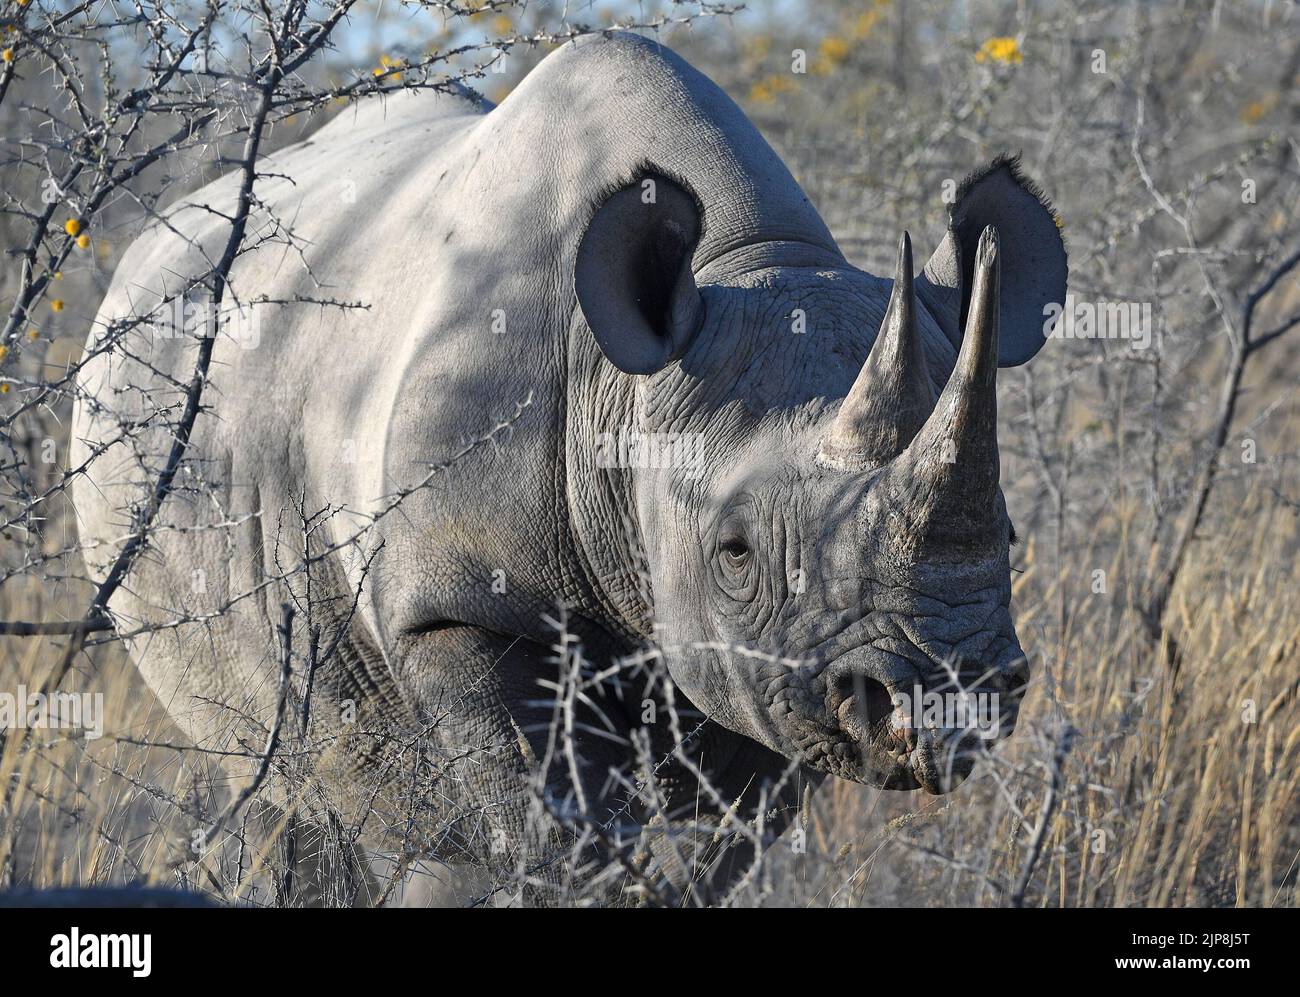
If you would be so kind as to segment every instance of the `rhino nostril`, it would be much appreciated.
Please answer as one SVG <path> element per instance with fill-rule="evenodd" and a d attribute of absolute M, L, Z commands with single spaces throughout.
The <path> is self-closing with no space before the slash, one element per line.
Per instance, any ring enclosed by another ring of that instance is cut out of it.
<path fill-rule="evenodd" d="M 894 710 L 894 702 L 886 686 L 875 678 L 858 671 L 848 671 L 838 676 L 833 683 L 834 701 L 837 705 L 835 712 L 841 728 L 857 740 L 870 740 L 888 728 L 888 721 Z"/>

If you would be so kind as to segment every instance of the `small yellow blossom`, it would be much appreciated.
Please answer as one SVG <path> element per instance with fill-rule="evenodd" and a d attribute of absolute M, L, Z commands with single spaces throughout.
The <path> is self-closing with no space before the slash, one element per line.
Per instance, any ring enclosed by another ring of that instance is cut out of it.
<path fill-rule="evenodd" d="M 1273 109 L 1277 102 L 1277 94 L 1271 94 L 1262 99 L 1249 103 L 1242 109 L 1240 117 L 1243 122 L 1249 124 L 1256 124 Z"/>
<path fill-rule="evenodd" d="M 53 272 L 53 278 L 56 280 L 63 280 L 63 274 L 61 270 Z"/>
<path fill-rule="evenodd" d="M 838 36 L 828 36 L 819 43 L 818 56 L 811 67 L 814 74 L 824 76 L 834 72 L 838 65 L 846 59 L 850 51 L 850 43 L 845 39 Z"/>
<path fill-rule="evenodd" d="M 751 86 L 750 99 L 756 102 L 765 103 L 771 102 L 780 94 L 790 92 L 796 89 L 796 83 L 791 77 L 781 74 L 772 74 Z"/>
<path fill-rule="evenodd" d="M 868 38 L 881 16 L 880 4 L 877 4 L 877 9 L 864 12 L 858 16 L 851 28 L 852 33 L 855 38 L 862 39 Z"/>
<path fill-rule="evenodd" d="M 77 248 L 84 250 L 89 248 L 91 244 L 91 240 L 88 234 L 83 233 L 77 238 L 76 242 Z"/>
<path fill-rule="evenodd" d="M 7 355 L 9 351 L 9 347 L 4 345 L 0 345 L 0 361 L 3 361 Z"/>
<path fill-rule="evenodd" d="M 380 65 L 372 69 L 372 75 L 378 78 L 393 79 L 399 79 L 402 72 L 408 67 L 405 59 L 392 57 L 385 54 L 380 57 Z"/>
<path fill-rule="evenodd" d="M 1023 60 L 1023 55 L 1018 42 L 1015 37 L 991 37 L 985 41 L 974 57 L 978 63 L 993 62 L 1004 64 L 1021 64 Z"/>
<path fill-rule="evenodd" d="M 4 383 L 0 383 L 0 394 L 6 394 L 10 391 L 10 386 L 8 382 Z"/>
<path fill-rule="evenodd" d="M 14 53 L 12 48 L 5 48 L 0 53 L 0 58 L 6 63 L 11 63 L 14 58 Z"/>
<path fill-rule="evenodd" d="M 28 339 L 31 341 L 36 341 L 39 336 L 39 329 L 33 328 L 28 331 Z"/>
<path fill-rule="evenodd" d="M 64 227 L 66 233 L 70 236 L 77 236 L 81 229 L 81 222 L 74 218 L 66 220 Z"/>
<path fill-rule="evenodd" d="M 50 303 L 51 310 L 57 313 L 60 312 L 64 309 L 64 301 L 61 299 L 53 299 Z"/>
<path fill-rule="evenodd" d="M 767 35 L 757 35 L 745 42 L 746 53 L 751 59 L 761 60 L 766 58 L 770 53 L 772 46 L 772 38 Z"/>
<path fill-rule="evenodd" d="M 835 62 L 843 60 L 849 53 L 850 46 L 846 39 L 836 36 L 829 36 L 822 40 L 819 47 L 820 54 L 825 58 Z"/>

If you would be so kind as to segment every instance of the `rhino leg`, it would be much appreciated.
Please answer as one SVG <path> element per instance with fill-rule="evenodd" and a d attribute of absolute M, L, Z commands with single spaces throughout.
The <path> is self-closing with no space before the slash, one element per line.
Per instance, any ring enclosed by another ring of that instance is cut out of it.
<path fill-rule="evenodd" d="M 624 690 L 625 701 L 590 693 L 597 709 L 579 712 L 574 725 L 574 766 L 552 736 L 554 691 L 557 672 L 555 649 L 471 626 L 442 626 L 405 639 L 398 681 L 445 757 L 454 760 L 422 799 L 456 800 L 452 812 L 425 824 L 441 830 L 441 841 L 429 851 L 444 864 L 469 860 L 488 870 L 499 887 L 487 901 L 496 904 L 511 896 L 523 873 L 525 903 L 560 903 L 597 898 L 609 903 L 628 903 L 624 890 L 639 878 L 628 867 L 643 870 L 645 880 L 659 885 L 662 900 L 718 902 L 753 865 L 754 844 L 736 831 L 738 823 L 753 827 L 761 809 L 765 848 L 796 818 L 802 794 L 820 778 L 751 740 L 706 721 L 678 694 L 682 732 L 700 725 L 685 749 L 708 775 L 712 792 L 702 789 L 688 767 L 675 762 L 672 728 L 664 719 L 647 727 L 660 807 L 650 812 L 608 775 L 614 769 L 640 785 L 632 769 L 637 756 L 628 743 L 641 722 L 642 692 Z M 464 866 L 432 871 L 426 885 L 438 884 L 437 896 L 464 905 Z M 604 824 L 606 832 L 571 855 L 574 829 L 593 832 L 593 824 Z M 587 819 L 574 815 L 576 767 Z M 701 837 L 697 820 L 720 827 L 719 835 Z M 583 727 L 617 736 L 618 740 L 583 733 Z M 724 800 L 731 817 L 712 806 L 714 798 Z M 538 802 L 539 783 L 544 783 L 545 807 Z"/>
<path fill-rule="evenodd" d="M 522 875 L 559 885 L 565 878 L 563 857 L 569 841 L 555 819 L 557 811 L 582 797 L 590 813 L 601 813 L 608 770 L 628 764 L 627 748 L 583 731 L 616 723 L 615 737 L 626 738 L 626 720 L 617 704 L 602 703 L 603 718 L 585 709 L 578 718 L 573 744 L 576 763 L 555 747 L 550 735 L 554 717 L 553 692 L 540 683 L 556 679 L 553 649 L 525 639 L 505 636 L 478 627 L 447 624 L 399 639 L 397 681 L 416 715 L 421 739 L 432 748 L 430 764 L 414 785 L 413 802 L 426 809 L 419 820 L 425 842 L 410 842 L 409 821 L 390 829 L 379 849 L 413 856 L 432 855 L 445 862 L 470 860 L 491 870 L 499 881 Z M 581 792 L 575 792 L 572 776 L 577 770 Z M 407 838 L 398 845 L 392 832 L 399 831 Z"/>
<path fill-rule="evenodd" d="M 804 797 L 821 782 L 821 774 L 801 767 L 752 740 L 737 735 L 709 721 L 687 750 L 705 772 L 711 791 L 704 789 L 686 768 L 671 762 L 662 765 L 656 775 L 671 818 L 665 821 L 638 812 L 650 830 L 648 851 L 669 888 L 665 894 L 679 896 L 681 903 L 719 904 L 753 870 L 755 861 L 796 821 Z M 659 757 L 665 757 L 672 747 L 661 742 L 654 745 Z M 753 831 L 760 844 L 738 830 L 742 825 Z M 727 813 L 712 803 L 715 798 L 726 802 Z M 701 833 L 701 828 L 712 829 L 713 833 Z"/>
<path fill-rule="evenodd" d="M 275 805 L 260 804 L 243 827 L 248 836 L 249 853 L 248 874 L 240 891 L 240 899 L 258 905 L 273 904 L 280 907 L 366 907 L 379 903 L 383 889 L 372 873 L 364 851 L 338 823 L 304 818 L 295 812 L 287 813 Z"/>

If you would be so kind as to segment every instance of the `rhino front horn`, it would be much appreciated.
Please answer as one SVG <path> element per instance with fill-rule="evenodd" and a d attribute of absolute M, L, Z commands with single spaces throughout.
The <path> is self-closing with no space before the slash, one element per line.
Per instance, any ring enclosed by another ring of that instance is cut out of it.
<path fill-rule="evenodd" d="M 997 437 L 996 373 L 998 368 L 1000 275 L 999 244 L 996 230 L 991 226 L 984 228 L 977 249 L 970 305 L 957 362 L 927 422 L 891 470 L 892 494 L 915 536 L 932 545 L 970 546 L 994 538 L 999 528 L 996 507 L 1000 470 Z"/>
<path fill-rule="evenodd" d="M 905 231 L 900 239 L 895 279 L 885 316 L 867 360 L 843 402 L 822 446 L 818 460 L 824 465 L 838 469 L 858 471 L 878 467 L 898 456 L 921 430 L 935 401 L 917 330 L 910 236 Z"/>

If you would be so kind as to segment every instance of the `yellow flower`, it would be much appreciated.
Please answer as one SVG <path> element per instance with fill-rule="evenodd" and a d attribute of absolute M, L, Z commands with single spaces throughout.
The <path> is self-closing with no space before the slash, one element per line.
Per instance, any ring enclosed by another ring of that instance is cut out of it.
<path fill-rule="evenodd" d="M 89 235 L 83 233 L 77 238 L 76 242 L 77 248 L 84 250 L 90 248 L 91 242 Z"/>
<path fill-rule="evenodd" d="M 1006 64 L 1021 64 L 1024 60 L 1018 41 L 1013 37 L 991 37 L 985 41 L 975 56 L 976 61 L 982 63 L 988 61 Z"/>
<path fill-rule="evenodd" d="M 0 345 L 0 361 L 3 361 L 7 355 L 9 351 L 9 347 L 4 345 Z"/>
<path fill-rule="evenodd" d="M 1242 110 L 1240 116 L 1242 121 L 1248 124 L 1255 124 L 1271 111 L 1277 103 L 1277 94 L 1270 94 L 1262 99 L 1247 104 Z"/>
<path fill-rule="evenodd" d="M 859 39 L 864 39 L 870 36 L 881 15 L 880 9 L 865 12 L 858 16 L 851 29 L 854 36 Z"/>
<path fill-rule="evenodd" d="M 851 48 L 849 41 L 843 37 L 835 36 L 828 36 L 819 43 L 818 55 L 811 67 L 813 74 L 821 76 L 830 75 L 849 55 Z"/>
<path fill-rule="evenodd" d="M 28 339 L 31 341 L 36 341 L 39 336 L 39 331 L 35 328 L 31 328 L 28 333 Z"/>
<path fill-rule="evenodd" d="M 773 101 L 777 95 L 795 90 L 796 86 L 795 81 L 788 76 L 781 74 L 771 74 L 751 87 L 750 100 L 765 103 Z"/>
<path fill-rule="evenodd" d="M 75 219 L 68 219 L 65 223 L 64 228 L 66 233 L 70 236 L 77 236 L 81 229 L 81 224 L 79 220 Z"/>
<path fill-rule="evenodd" d="M 0 53 L 0 58 L 6 63 L 12 63 L 14 56 L 13 48 L 5 48 Z"/>
<path fill-rule="evenodd" d="M 0 394 L 6 394 L 10 391 L 10 386 L 8 382 L 4 383 L 0 383 Z"/>
<path fill-rule="evenodd" d="M 63 274 L 61 270 L 53 272 L 53 278 L 56 280 L 63 280 Z"/>
<path fill-rule="evenodd" d="M 849 53 L 850 47 L 848 41 L 843 38 L 835 36 L 831 36 L 823 39 L 820 44 L 819 50 L 822 57 L 832 62 L 842 61 Z"/>
<path fill-rule="evenodd" d="M 50 303 L 51 310 L 57 313 L 62 311 L 64 308 L 64 303 L 62 299 L 53 299 Z"/>

